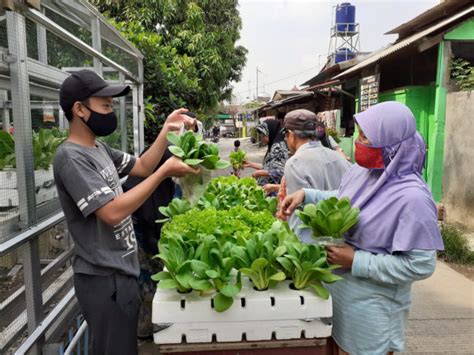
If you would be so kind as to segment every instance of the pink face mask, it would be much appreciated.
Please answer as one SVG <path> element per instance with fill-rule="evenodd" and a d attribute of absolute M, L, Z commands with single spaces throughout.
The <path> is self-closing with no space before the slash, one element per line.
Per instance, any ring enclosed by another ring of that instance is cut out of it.
<path fill-rule="evenodd" d="M 376 148 L 368 146 L 356 141 L 355 144 L 355 160 L 359 165 L 368 169 L 384 169 L 385 167 L 383 156 L 383 148 Z"/>

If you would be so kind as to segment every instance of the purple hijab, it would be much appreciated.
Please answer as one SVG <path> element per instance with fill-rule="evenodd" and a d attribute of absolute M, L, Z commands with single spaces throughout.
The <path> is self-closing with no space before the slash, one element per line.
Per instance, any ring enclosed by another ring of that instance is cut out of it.
<path fill-rule="evenodd" d="M 437 222 L 437 210 L 430 191 L 421 175 L 425 160 L 426 146 L 421 136 L 416 130 L 416 123 L 413 114 L 406 105 L 396 102 L 384 102 L 376 105 L 361 113 L 355 114 L 355 119 L 373 147 L 383 147 L 385 169 L 381 170 L 367 169 L 356 164 L 351 169 L 343 178 L 339 191 L 339 197 L 346 196 L 350 198 L 353 205 L 361 208 L 359 223 L 347 238 L 347 242 L 359 249 L 375 253 L 389 254 L 416 249 L 429 250 L 443 250 L 444 248 Z"/>

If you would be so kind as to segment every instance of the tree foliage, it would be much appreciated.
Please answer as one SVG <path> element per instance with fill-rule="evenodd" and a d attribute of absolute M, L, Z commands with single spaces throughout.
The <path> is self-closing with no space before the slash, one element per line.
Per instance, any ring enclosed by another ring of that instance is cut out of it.
<path fill-rule="evenodd" d="M 236 43 L 240 37 L 241 21 L 237 7 L 238 0 L 93 0 L 91 1 L 144 55 L 144 76 L 145 96 L 149 105 L 155 105 L 155 112 L 161 119 L 178 107 L 185 106 L 201 115 L 214 111 L 219 102 L 231 98 L 231 81 L 239 81 L 246 59 L 247 50 Z M 157 127 L 147 122 L 146 128 Z M 154 115 L 148 114 L 148 121 Z"/>

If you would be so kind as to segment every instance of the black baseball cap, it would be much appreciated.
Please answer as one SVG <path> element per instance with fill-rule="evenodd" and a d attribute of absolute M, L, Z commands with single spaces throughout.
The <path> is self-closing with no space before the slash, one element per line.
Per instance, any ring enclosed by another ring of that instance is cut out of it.
<path fill-rule="evenodd" d="M 64 112 L 68 112 L 76 101 L 83 101 L 90 97 L 118 97 L 127 95 L 130 90 L 130 86 L 126 85 L 111 85 L 109 84 L 95 72 L 90 70 L 81 70 L 71 74 L 63 83 L 61 86 L 59 95 L 60 97 L 60 105 Z"/>

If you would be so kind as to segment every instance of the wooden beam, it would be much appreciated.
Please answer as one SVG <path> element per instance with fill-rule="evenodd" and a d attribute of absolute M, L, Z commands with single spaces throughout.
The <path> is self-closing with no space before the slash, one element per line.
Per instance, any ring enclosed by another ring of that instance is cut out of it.
<path fill-rule="evenodd" d="M 41 11 L 41 0 L 26 0 L 27 5 L 40 11 Z"/>
<path fill-rule="evenodd" d="M 0 0 L 0 4 L 2 8 L 3 9 L 13 11 L 15 10 L 15 1 L 13 0 Z"/>
<path fill-rule="evenodd" d="M 432 37 L 426 37 L 421 40 L 417 47 L 418 52 L 422 52 L 438 44 L 443 40 L 444 32 Z"/>
<path fill-rule="evenodd" d="M 312 339 L 304 339 L 282 340 L 260 341 L 223 342 L 201 343 L 168 344 L 158 345 L 159 354 L 190 352 L 217 351 L 221 351 L 230 350 L 228 351 L 251 349 L 269 349 L 286 348 L 309 347 L 319 347 L 326 346 L 327 342 L 326 338 L 316 338 Z"/>

